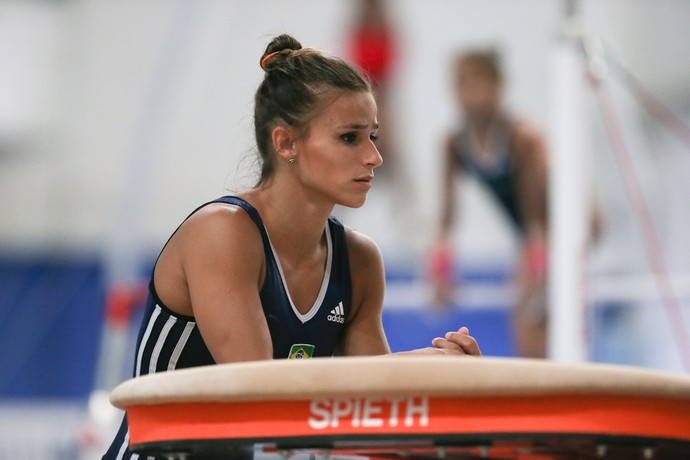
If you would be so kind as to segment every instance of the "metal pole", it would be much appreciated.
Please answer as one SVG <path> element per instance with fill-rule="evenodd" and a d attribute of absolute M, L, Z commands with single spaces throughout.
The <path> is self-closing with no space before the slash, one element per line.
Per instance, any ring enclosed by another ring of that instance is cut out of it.
<path fill-rule="evenodd" d="M 589 148 L 585 123 L 585 108 L 586 92 L 580 45 L 582 30 L 576 2 L 568 1 L 565 8 L 564 28 L 554 46 L 552 68 L 550 147 L 551 157 L 549 169 L 549 216 L 550 253 L 548 298 L 549 306 L 548 357 L 556 361 L 577 362 L 586 361 L 588 356 L 586 343 L 583 282 L 584 273 L 583 258 L 586 245 L 589 192 L 586 186 L 588 179 Z"/>

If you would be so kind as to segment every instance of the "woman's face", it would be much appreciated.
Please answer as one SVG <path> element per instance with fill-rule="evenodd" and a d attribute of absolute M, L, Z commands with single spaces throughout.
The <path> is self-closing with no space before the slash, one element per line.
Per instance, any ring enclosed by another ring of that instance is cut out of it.
<path fill-rule="evenodd" d="M 481 65 L 471 62 L 461 62 L 456 66 L 456 92 L 460 103 L 467 116 L 472 119 L 480 119 L 490 117 L 497 109 L 500 103 L 500 85 Z"/>
<path fill-rule="evenodd" d="M 299 177 L 303 185 L 327 201 L 350 207 L 361 207 L 364 203 L 368 192 L 372 187 L 374 169 L 382 164 L 383 160 L 374 143 L 378 128 L 376 103 L 371 92 L 357 92 L 345 91 L 326 98 L 322 111 L 311 120 L 306 134 L 294 142 Z"/>

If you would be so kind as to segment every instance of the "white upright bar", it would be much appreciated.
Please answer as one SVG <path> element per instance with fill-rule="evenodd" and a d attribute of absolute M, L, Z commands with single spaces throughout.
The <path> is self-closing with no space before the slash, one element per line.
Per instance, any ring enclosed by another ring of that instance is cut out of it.
<path fill-rule="evenodd" d="M 549 139 L 550 143 L 549 198 L 550 227 L 549 302 L 548 357 L 556 361 L 569 362 L 586 361 L 588 356 L 586 343 L 583 282 L 584 276 L 583 256 L 585 251 L 587 213 L 589 196 L 587 172 L 590 154 L 585 123 L 585 101 L 587 97 L 585 83 L 585 71 L 579 45 L 581 29 L 578 16 L 570 11 L 566 18 L 564 32 L 554 44 L 551 79 Z"/>

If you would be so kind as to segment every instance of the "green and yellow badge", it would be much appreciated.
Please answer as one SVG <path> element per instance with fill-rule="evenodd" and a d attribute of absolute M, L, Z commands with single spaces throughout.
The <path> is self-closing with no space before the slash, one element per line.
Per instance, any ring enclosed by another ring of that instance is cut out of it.
<path fill-rule="evenodd" d="M 314 345 L 306 344 L 293 344 L 290 349 L 288 359 L 303 359 L 312 358 L 314 353 L 315 347 Z"/>

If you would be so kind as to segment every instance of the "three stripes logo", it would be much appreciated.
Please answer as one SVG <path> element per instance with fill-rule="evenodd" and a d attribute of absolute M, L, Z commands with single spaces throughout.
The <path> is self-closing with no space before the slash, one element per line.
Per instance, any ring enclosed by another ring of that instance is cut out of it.
<path fill-rule="evenodd" d="M 334 308 L 327 317 L 328 321 L 334 322 L 342 324 L 345 320 L 345 316 L 344 307 L 342 301 Z"/>

